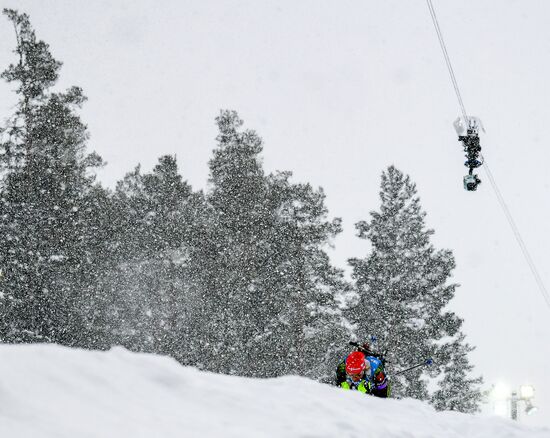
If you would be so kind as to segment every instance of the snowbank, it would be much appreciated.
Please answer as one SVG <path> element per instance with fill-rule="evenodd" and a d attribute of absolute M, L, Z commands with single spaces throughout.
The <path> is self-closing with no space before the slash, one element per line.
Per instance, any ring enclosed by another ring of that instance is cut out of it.
<path fill-rule="evenodd" d="M 120 348 L 105 352 L 84 351 L 49 345 L 11 346 L 1 345 L 0 350 L 0 436 L 8 438 L 104 438 L 236 437 L 241 438 L 280 437 L 446 437 L 550 437 L 549 429 L 531 429 L 513 422 L 494 417 L 479 417 L 449 412 L 437 413 L 427 405 L 413 400 L 382 400 L 316 383 L 306 379 L 292 376 L 268 380 L 250 379 L 211 374 L 184 367 L 166 357 L 132 353 Z"/>

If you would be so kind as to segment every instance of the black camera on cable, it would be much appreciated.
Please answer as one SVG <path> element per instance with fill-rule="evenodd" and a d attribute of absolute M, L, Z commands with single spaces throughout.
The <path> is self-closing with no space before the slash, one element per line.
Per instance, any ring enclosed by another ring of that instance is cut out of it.
<path fill-rule="evenodd" d="M 476 174 L 469 174 L 465 176 L 464 175 L 463 181 L 465 190 L 469 191 L 473 191 L 477 190 L 478 185 L 482 182 L 481 181 Z"/>

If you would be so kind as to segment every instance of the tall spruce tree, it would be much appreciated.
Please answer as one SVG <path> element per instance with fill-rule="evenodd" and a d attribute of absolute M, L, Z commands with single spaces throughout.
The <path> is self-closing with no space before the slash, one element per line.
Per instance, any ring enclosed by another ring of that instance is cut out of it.
<path fill-rule="evenodd" d="M 1 131 L 0 157 L 1 171 L 0 233 L 3 237 L 0 247 L 0 263 L 4 272 L 0 305 L 0 339 L 10 342 L 21 341 L 49 341 L 81 346 L 84 327 L 79 307 L 81 291 L 75 286 L 79 280 L 94 269 L 95 255 L 89 252 L 96 238 L 89 230 L 88 224 L 94 221 L 96 202 L 101 191 L 94 183 L 94 176 L 89 170 L 101 165 L 101 158 L 95 154 L 86 154 L 87 131 L 75 110 L 86 100 L 80 88 L 73 87 L 64 92 L 51 92 L 51 88 L 56 82 L 61 64 L 53 58 L 46 43 L 37 39 L 27 15 L 5 8 L 4 12 L 15 28 L 17 61 L 4 71 L 1 77 L 10 83 L 15 83 L 18 100 L 15 112 Z"/>
<path fill-rule="evenodd" d="M 114 199 L 120 217 L 115 238 L 117 245 L 115 263 L 102 282 L 103 288 L 117 290 L 112 302 L 110 326 L 113 334 L 112 342 L 124 345 L 131 349 L 172 355 L 180 359 L 185 355 L 185 328 L 189 323 L 187 316 L 188 290 L 191 286 L 192 273 L 189 267 L 189 248 L 195 220 L 195 211 L 200 195 L 193 193 L 190 186 L 179 176 L 175 157 L 163 156 L 150 174 L 142 174 L 139 166 L 118 184 Z"/>
<path fill-rule="evenodd" d="M 206 317 L 203 328 L 204 341 L 202 358 L 207 367 L 215 371 L 237 374 L 246 374 L 247 343 L 255 334 L 254 315 L 249 314 L 252 308 L 261 304 L 261 292 L 257 286 L 258 271 L 262 263 L 258 248 L 264 243 L 266 233 L 271 227 L 267 201 L 267 190 L 264 173 L 258 158 L 262 148 L 260 138 L 253 131 L 238 132 L 242 122 L 234 112 L 223 112 L 217 119 L 219 130 L 218 145 L 210 162 L 210 179 L 211 189 L 207 196 L 210 219 L 205 237 L 203 253 L 198 257 L 204 261 L 204 274 L 202 287 L 206 295 L 203 306 Z"/>
<path fill-rule="evenodd" d="M 202 356 L 207 367 L 215 371 L 261 377 L 293 373 L 304 374 L 325 371 L 327 354 L 345 335 L 334 297 L 343 284 L 342 273 L 331 266 L 322 246 L 341 229 L 339 220 L 327 221 L 323 191 L 315 191 L 308 185 L 290 184 L 290 173 L 265 175 L 260 160 L 262 141 L 254 131 L 241 131 L 242 122 L 234 111 L 223 111 L 217 119 L 219 130 L 218 145 L 210 162 L 210 190 L 207 196 L 209 214 L 208 229 L 198 258 L 203 262 L 203 311 L 208 322 L 203 328 Z"/>
<path fill-rule="evenodd" d="M 270 285 L 270 318 L 264 348 L 260 348 L 260 355 L 265 361 L 276 365 L 275 369 L 280 374 L 294 373 L 325 381 L 331 380 L 337 362 L 341 356 L 351 333 L 345 327 L 343 318 L 336 302 L 336 296 L 349 290 L 349 286 L 343 277 L 342 271 L 333 267 L 326 251 L 328 242 L 341 231 L 341 221 L 337 218 L 331 221 L 327 220 L 328 211 L 325 205 L 325 195 L 322 189 L 315 190 L 308 184 L 295 184 L 290 181 L 291 173 L 270 174 L 269 183 L 270 191 L 277 216 L 276 225 L 273 232 L 271 266 L 268 272 L 276 274 Z"/>
<path fill-rule="evenodd" d="M 408 177 L 391 165 L 382 175 L 380 211 L 372 212 L 370 222 L 363 221 L 356 224 L 360 237 L 369 240 L 372 245 L 372 251 L 365 259 L 350 259 L 353 270 L 352 275 L 359 298 L 357 305 L 352 313 L 358 328 L 358 335 L 362 337 L 374 333 L 389 352 L 388 357 L 392 369 L 404 368 L 428 357 L 434 357 L 437 365 L 429 370 L 420 368 L 396 377 L 394 381 L 394 393 L 401 397 L 410 397 L 426 400 L 430 398 L 427 382 L 429 377 L 434 377 L 444 369 L 450 371 L 450 360 L 459 360 L 456 354 L 451 359 L 448 352 L 450 345 L 445 339 L 458 336 L 458 344 L 454 343 L 453 352 L 461 343 L 460 329 L 462 322 L 454 313 L 446 310 L 446 306 L 454 296 L 456 285 L 447 283 L 456 264 L 450 250 L 436 250 L 429 241 L 433 231 L 425 228 L 425 214 L 421 208 L 415 185 Z M 465 374 L 454 372 L 452 376 L 453 384 L 459 384 L 475 393 L 476 389 L 470 384 Z M 457 364 L 465 371 L 469 371 L 465 353 Z M 444 380 L 442 391 L 450 391 L 448 382 Z"/>

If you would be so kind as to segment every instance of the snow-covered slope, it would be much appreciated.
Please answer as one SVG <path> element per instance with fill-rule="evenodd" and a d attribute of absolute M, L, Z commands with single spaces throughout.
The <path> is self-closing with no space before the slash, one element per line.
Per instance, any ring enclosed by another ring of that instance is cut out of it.
<path fill-rule="evenodd" d="M 478 417 L 454 413 L 436 413 L 428 405 L 412 400 L 382 400 L 316 383 L 306 379 L 293 376 L 268 380 L 248 379 L 206 373 L 182 366 L 169 358 L 128 352 L 120 347 L 107 352 L 91 352 L 48 345 L 0 346 L 0 436 L 12 438 L 54 438 L 114 437 L 118 438 L 223 437 L 253 438 L 268 437 L 469 437 L 550 437 L 550 429 L 532 429 L 498 418 Z"/>

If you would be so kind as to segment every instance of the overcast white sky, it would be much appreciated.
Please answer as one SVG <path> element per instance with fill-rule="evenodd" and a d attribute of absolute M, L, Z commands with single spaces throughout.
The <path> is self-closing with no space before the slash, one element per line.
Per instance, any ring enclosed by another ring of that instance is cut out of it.
<path fill-rule="evenodd" d="M 503 380 L 514 386 L 533 383 L 540 411 L 525 422 L 550 425 L 550 311 L 539 292 L 483 171 L 479 174 L 484 181 L 477 193 L 467 193 L 462 189 L 463 155 L 451 124 L 460 112 L 424 0 L 290 1 L 224 1 L 202 0 L 168 1 L 0 0 L 0 5 L 28 12 L 39 37 L 50 44 L 53 54 L 64 63 L 60 86 L 81 85 L 89 99 L 81 113 L 91 132 L 90 146 L 109 163 L 99 176 L 109 187 L 140 162 L 149 171 L 161 154 L 177 154 L 182 175 L 195 189 L 207 187 L 208 163 L 216 134 L 214 119 L 221 108 L 237 109 L 248 128 L 256 129 L 265 140 L 264 163 L 266 170 L 293 170 L 296 180 L 324 187 L 331 216 L 343 217 L 345 232 L 335 241 L 334 262 L 343 268 L 347 258 L 366 255 L 368 246 L 355 237 L 353 224 L 378 207 L 379 175 L 385 167 L 393 163 L 416 181 L 429 226 L 435 229 L 434 245 L 453 250 L 458 264 L 453 280 L 461 284 L 451 308 L 464 318 L 469 342 L 478 348 L 470 357 L 488 385 Z M 550 284 L 546 250 L 549 246 L 550 199 L 549 152 L 546 139 L 549 110 L 550 3 L 542 0 L 469 0 L 454 2 L 433 0 L 468 112 L 481 118 L 488 133 L 482 137 L 483 152 L 546 284 Z M 6 66 L 13 59 L 14 34 L 6 19 L 0 23 L 0 66 Z M 7 116 L 15 100 L 4 82 L 0 86 L 0 118 Z"/>

